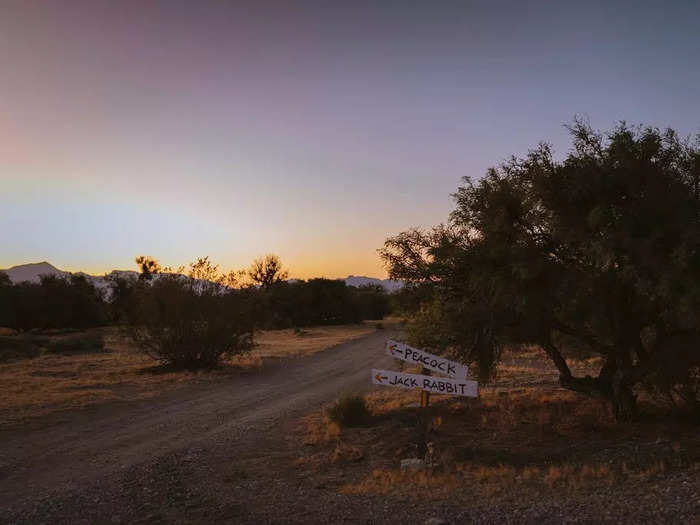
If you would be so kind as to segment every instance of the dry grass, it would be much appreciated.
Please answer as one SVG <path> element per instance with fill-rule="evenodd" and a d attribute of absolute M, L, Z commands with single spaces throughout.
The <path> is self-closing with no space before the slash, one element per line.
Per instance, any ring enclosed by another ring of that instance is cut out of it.
<path fill-rule="evenodd" d="M 105 352 L 76 355 L 59 355 L 45 354 L 36 358 L 0 364 L 0 381 L 4 387 L 0 391 L 0 427 L 21 422 L 27 418 L 41 416 L 60 410 L 75 408 L 113 400 L 136 399 L 153 396 L 165 388 L 191 381 L 198 375 L 191 373 L 147 373 L 148 369 L 154 367 L 157 363 L 128 344 L 116 329 L 104 329 Z"/>
<path fill-rule="evenodd" d="M 383 495 L 392 494 L 411 495 L 420 490 L 421 497 L 430 499 L 448 496 L 457 489 L 463 481 L 458 475 L 452 474 L 421 472 L 406 472 L 395 470 L 386 470 L 376 469 L 360 482 L 344 484 L 338 491 L 343 494 L 379 494 Z"/>
<path fill-rule="evenodd" d="M 341 432 L 340 425 L 329 420 L 327 413 L 323 412 L 319 413 L 315 413 L 305 419 L 306 431 L 304 439 L 304 445 L 316 445 L 338 440 Z"/>
<path fill-rule="evenodd" d="M 539 492 L 543 490 L 562 489 L 570 491 L 578 491 L 593 487 L 608 486 L 627 480 L 648 480 L 666 471 L 661 462 L 649 469 L 638 470 L 622 469 L 614 470 L 607 464 L 563 464 L 542 468 L 536 466 L 519 468 L 510 465 L 478 466 L 459 462 L 449 472 L 431 471 L 409 472 L 404 471 L 375 469 L 363 479 L 342 486 L 339 492 L 349 494 L 410 494 L 423 489 L 430 489 L 426 497 L 436 499 L 455 496 L 465 496 L 464 487 L 469 487 L 472 495 L 477 492 L 487 496 L 495 496 L 508 492 L 528 490 Z"/>
<path fill-rule="evenodd" d="M 325 326 L 300 329 L 292 329 L 261 331 L 256 334 L 256 346 L 250 354 L 232 359 L 231 363 L 243 366 L 259 366 L 266 360 L 272 359 L 302 357 L 366 335 L 376 330 L 376 322 L 369 321 L 359 324 L 351 325 Z"/>
<path fill-rule="evenodd" d="M 661 478 L 679 470 L 700 470 L 700 435 L 692 422 L 668 417 L 646 397 L 640 396 L 641 408 L 648 416 L 633 424 L 617 424 L 607 406 L 600 401 L 558 388 L 556 374 L 540 351 L 533 349 L 522 355 L 506 355 L 493 382 L 482 387 L 479 399 L 432 396 L 429 412 L 421 416 L 418 391 L 386 388 L 375 390 L 366 395 L 366 402 L 373 415 L 373 425 L 362 429 L 335 429 L 331 433 L 319 414 L 306 419 L 299 431 L 301 439 L 306 441 L 304 456 L 297 464 L 311 476 L 335 477 L 341 493 L 410 496 L 420 490 L 421 497 L 469 501 L 480 496 L 494 502 L 538 497 L 543 493 L 554 493 L 568 497 L 632 483 L 655 483 Z M 400 459 L 418 456 L 417 444 L 422 438 L 431 443 L 426 471 L 410 472 L 398 470 Z M 580 374 L 595 374 L 600 366 L 598 359 L 572 360 L 568 363 Z M 354 450 L 357 462 L 333 462 L 334 452 L 339 448 Z"/>
<path fill-rule="evenodd" d="M 105 339 L 105 352 L 76 355 L 57 355 L 45 354 L 39 357 L 0 364 L 0 428 L 18 425 L 30 419 L 43 416 L 57 411 L 93 405 L 110 401 L 144 399 L 195 381 L 207 381 L 254 366 L 261 366 L 265 360 L 306 355 L 370 333 L 376 329 L 374 322 L 356 325 L 307 328 L 300 335 L 292 330 L 261 331 L 256 338 L 258 345 L 247 357 L 231 359 L 221 370 L 210 372 L 170 372 L 157 368 L 158 363 L 140 352 L 115 328 L 100 329 Z"/>

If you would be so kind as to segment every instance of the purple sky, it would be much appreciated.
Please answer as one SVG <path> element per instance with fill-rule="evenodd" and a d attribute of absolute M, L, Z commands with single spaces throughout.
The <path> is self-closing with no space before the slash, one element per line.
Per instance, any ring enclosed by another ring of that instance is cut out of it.
<path fill-rule="evenodd" d="M 131 267 L 137 254 L 150 254 L 173 266 L 206 254 L 226 268 L 246 267 L 254 257 L 271 251 L 280 255 L 294 276 L 385 275 L 376 253 L 386 237 L 412 226 L 429 226 L 445 220 L 452 204 L 450 197 L 464 175 L 478 177 L 505 157 L 522 154 L 542 140 L 550 141 L 561 156 L 570 148 L 564 125 L 576 114 L 587 116 L 595 128 L 609 129 L 617 120 L 673 127 L 684 135 L 700 132 L 700 6 L 691 2 L 542 2 L 281 2 L 9 1 L 0 3 L 0 267 L 45 259 L 64 269 L 98 272 Z"/>

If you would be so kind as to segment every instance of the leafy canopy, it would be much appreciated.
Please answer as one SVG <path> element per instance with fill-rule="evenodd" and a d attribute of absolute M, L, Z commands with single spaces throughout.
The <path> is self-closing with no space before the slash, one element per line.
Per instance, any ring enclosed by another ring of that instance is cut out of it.
<path fill-rule="evenodd" d="M 387 240 L 381 252 L 392 277 L 433 288 L 433 303 L 424 305 L 413 336 L 430 344 L 454 349 L 466 360 L 477 363 L 482 377 L 488 376 L 505 346 L 540 345 L 558 368 L 563 387 L 609 398 L 620 419 L 635 415 L 634 387 L 642 383 L 691 397 L 698 392 L 687 384 L 700 362 L 697 343 L 700 332 L 700 202 L 699 198 L 700 154 L 697 145 L 679 139 L 675 131 L 629 127 L 623 123 L 605 136 L 579 120 L 570 125 L 574 148 L 561 163 L 554 160 L 550 146 L 542 144 L 522 159 L 513 158 L 475 182 L 466 177 L 455 195 L 456 206 L 448 223 L 428 231 L 410 230 Z M 604 363 L 597 378 L 574 378 L 563 356 L 574 348 L 601 355 Z"/>

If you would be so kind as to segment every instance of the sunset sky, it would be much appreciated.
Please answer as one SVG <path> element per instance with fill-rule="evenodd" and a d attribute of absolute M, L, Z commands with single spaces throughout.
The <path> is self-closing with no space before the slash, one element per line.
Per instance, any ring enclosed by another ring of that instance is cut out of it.
<path fill-rule="evenodd" d="M 431 226 L 446 219 L 461 176 L 481 177 L 487 168 L 546 139 L 561 156 L 570 146 L 564 126 L 576 114 L 587 116 L 594 128 L 609 129 L 617 120 L 673 127 L 686 136 L 700 132 L 700 9 L 695 2 L 445 2 L 96 1 L 0 1 L 0 9 L 0 267 L 46 260 L 63 269 L 102 273 L 116 268 L 135 269 L 134 256 L 147 253 L 172 266 L 206 255 L 227 269 L 247 266 L 254 257 L 270 252 L 279 255 L 294 277 L 363 275 L 386 276 L 376 252 L 386 237 L 413 226 Z"/>

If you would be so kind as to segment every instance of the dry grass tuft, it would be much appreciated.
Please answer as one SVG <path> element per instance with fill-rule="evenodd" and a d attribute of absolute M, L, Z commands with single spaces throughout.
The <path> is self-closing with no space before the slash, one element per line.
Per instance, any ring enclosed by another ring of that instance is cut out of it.
<path fill-rule="evenodd" d="M 346 484 L 340 488 L 339 492 L 343 494 L 352 494 L 356 495 L 369 494 L 379 494 L 384 495 L 392 493 L 405 494 L 415 494 L 416 490 L 424 490 L 420 493 L 422 498 L 437 498 L 446 496 L 459 487 L 463 480 L 455 474 L 434 474 L 426 471 L 414 472 L 392 470 L 374 469 L 370 475 L 358 482 Z"/>
<path fill-rule="evenodd" d="M 362 460 L 364 457 L 364 453 L 360 447 L 346 444 L 347 443 L 338 442 L 329 459 L 331 464 L 355 462 Z"/>
<path fill-rule="evenodd" d="M 544 490 L 555 489 L 573 492 L 603 486 L 611 486 L 616 483 L 627 480 L 644 481 L 656 478 L 667 471 L 664 462 L 659 462 L 645 469 L 633 470 L 627 468 L 614 470 L 610 465 L 602 463 L 590 463 L 579 465 L 565 463 L 546 467 L 531 466 L 518 468 L 508 465 L 489 466 L 458 463 L 450 471 L 434 472 L 429 471 L 411 472 L 387 469 L 375 469 L 368 475 L 358 481 L 347 483 L 339 490 L 343 494 L 410 494 L 423 489 L 429 489 L 431 493 L 422 493 L 422 497 L 440 498 L 445 497 L 466 497 L 465 487 L 469 488 L 469 494 L 480 493 L 489 496 L 502 495 L 508 492 L 533 490 L 540 493 Z"/>
<path fill-rule="evenodd" d="M 327 414 L 325 411 L 312 415 L 306 418 L 305 422 L 306 426 L 306 433 L 304 439 L 304 445 L 318 445 L 338 440 L 341 434 L 340 426 L 329 419 Z"/>

